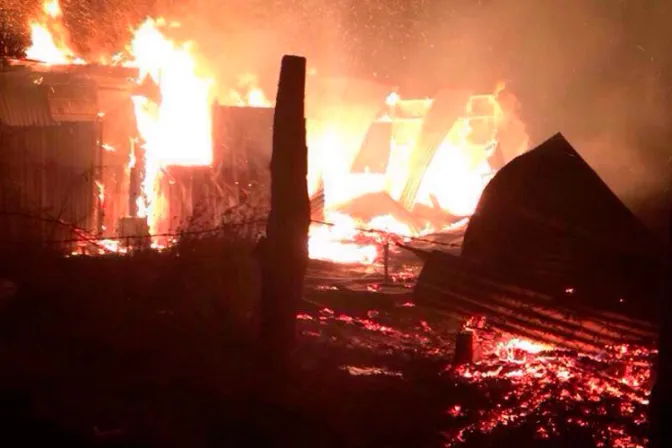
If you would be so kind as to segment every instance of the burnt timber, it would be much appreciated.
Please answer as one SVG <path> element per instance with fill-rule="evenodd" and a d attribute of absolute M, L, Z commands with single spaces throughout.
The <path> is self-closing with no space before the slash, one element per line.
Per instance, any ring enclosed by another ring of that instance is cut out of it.
<path fill-rule="evenodd" d="M 294 56 L 285 56 L 282 61 L 273 126 L 273 151 L 271 161 L 271 208 L 267 222 L 266 239 L 262 241 L 261 254 L 262 275 L 260 345 L 260 361 L 276 372 L 276 377 L 268 382 L 282 382 L 287 371 L 289 358 L 295 342 L 297 308 L 302 296 L 304 276 L 308 260 L 308 230 L 310 223 L 310 203 L 307 189 L 308 157 L 305 124 L 305 104 L 306 58 Z M 275 385 L 267 384 L 272 391 Z"/>

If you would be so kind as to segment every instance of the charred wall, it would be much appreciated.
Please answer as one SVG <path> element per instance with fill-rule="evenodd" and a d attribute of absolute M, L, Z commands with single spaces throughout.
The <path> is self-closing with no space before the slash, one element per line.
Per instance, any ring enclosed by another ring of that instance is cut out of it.
<path fill-rule="evenodd" d="M 13 127 L 0 124 L 0 246 L 22 245 L 33 242 L 68 241 L 76 238 L 73 226 L 94 234 L 98 221 L 95 173 L 100 160 L 96 142 L 98 131 L 96 124 L 92 122 L 83 122 L 44 126 Z M 65 243 L 58 247 L 64 249 L 69 245 Z"/>
<path fill-rule="evenodd" d="M 20 247 L 29 243 L 46 244 L 67 252 L 78 239 L 116 232 L 118 219 L 128 213 L 128 147 L 135 124 L 130 106 L 130 92 L 113 88 L 111 82 L 102 82 L 90 68 L 14 66 L 0 73 L 0 242 L 5 247 Z"/>

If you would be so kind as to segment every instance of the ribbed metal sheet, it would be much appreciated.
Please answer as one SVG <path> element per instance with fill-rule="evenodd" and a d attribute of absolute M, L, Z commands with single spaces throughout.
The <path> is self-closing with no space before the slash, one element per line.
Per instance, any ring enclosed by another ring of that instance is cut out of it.
<path fill-rule="evenodd" d="M 22 243 L 78 238 L 66 225 L 25 219 L 24 214 L 54 218 L 92 233 L 106 227 L 105 235 L 116 234 L 119 218 L 128 214 L 129 179 L 126 165 L 129 159 L 130 141 L 136 130 L 130 94 L 133 83 L 127 80 L 132 73 L 127 70 L 68 66 L 59 67 L 27 66 L 23 65 L 15 66 L 0 72 L 0 246 L 8 242 L 12 247 Z M 99 146 L 98 139 L 110 149 L 103 152 Z"/>
<path fill-rule="evenodd" d="M 68 123 L 49 126 L 11 127 L 0 125 L 0 243 L 22 244 L 27 242 L 67 240 L 74 238 L 70 225 L 95 233 L 97 216 L 95 178 L 96 170 L 99 165 L 99 154 L 96 141 L 98 131 L 96 123 Z M 33 216 L 41 219 L 30 219 L 25 216 Z M 55 221 L 61 221 L 67 225 L 56 224 Z"/>
<path fill-rule="evenodd" d="M 0 124 L 12 127 L 47 126 L 53 125 L 54 122 L 49 111 L 49 107 L 47 97 L 44 90 L 41 86 L 35 84 L 29 79 L 19 79 L 14 76 L 0 76 Z"/>
<path fill-rule="evenodd" d="M 44 74 L 25 71 L 20 72 L 5 72 L 0 74 L 0 123 L 13 127 L 48 126 L 61 122 L 68 122 L 95 121 L 98 113 L 96 87 L 92 80 L 85 78 L 80 78 L 66 74 Z"/>

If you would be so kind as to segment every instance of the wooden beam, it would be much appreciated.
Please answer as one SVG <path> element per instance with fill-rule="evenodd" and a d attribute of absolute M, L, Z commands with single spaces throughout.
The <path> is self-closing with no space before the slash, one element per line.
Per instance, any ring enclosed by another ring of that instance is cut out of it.
<path fill-rule="evenodd" d="M 267 234 L 261 248 L 262 266 L 262 291 L 260 315 L 261 322 L 260 335 L 261 362 L 276 373 L 269 375 L 279 380 L 289 366 L 288 361 L 294 345 L 297 307 L 302 296 L 304 274 L 308 260 L 308 230 L 310 222 L 310 204 L 306 180 L 308 167 L 304 109 L 306 70 L 306 58 L 294 56 L 285 56 L 282 61 L 274 118 L 273 147 L 271 163 L 271 208 L 267 223 Z"/>
<path fill-rule="evenodd" d="M 659 357 L 654 373 L 656 380 L 652 391 L 649 411 L 650 433 L 650 440 L 649 447 L 654 448 L 660 448 L 671 445 L 672 437 L 672 428 L 665 423 L 665 415 L 672 405 L 672 308 L 670 304 L 670 295 L 672 288 L 670 268 L 672 264 L 672 256 L 668 251 L 668 263 L 664 280 L 664 290 L 659 299 L 662 313 L 662 326 L 658 342 L 659 346 Z M 672 218 L 669 222 L 670 241 L 672 241 Z"/>

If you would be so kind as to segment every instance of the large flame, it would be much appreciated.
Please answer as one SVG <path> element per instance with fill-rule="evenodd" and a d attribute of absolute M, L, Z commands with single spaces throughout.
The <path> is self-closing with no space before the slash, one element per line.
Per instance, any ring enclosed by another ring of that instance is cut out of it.
<path fill-rule="evenodd" d="M 497 138 L 498 125 L 502 117 L 502 111 L 497 101 L 497 92 L 490 95 L 472 96 L 466 106 L 465 115 L 460 117 L 440 146 L 423 178 L 416 201 L 425 205 L 432 206 L 431 196 L 435 198 L 440 208 L 456 216 L 470 216 L 474 212 L 485 186 L 495 173 L 488 160 L 498 143 Z M 475 116 L 472 105 L 479 100 L 488 104 L 490 109 L 486 115 Z M 476 129 L 475 123 L 483 124 Z"/>
<path fill-rule="evenodd" d="M 445 224 L 415 219 L 413 207 L 419 204 L 444 216 L 468 217 L 473 213 L 484 188 L 495 172 L 489 160 L 498 143 L 499 126 L 508 119 L 499 103 L 500 87 L 492 94 L 472 96 L 427 165 L 409 210 L 402 211 L 401 203 L 395 210 L 378 209 L 361 198 L 389 198 L 387 206 L 402 199 L 404 188 L 413 176 L 411 161 L 426 114 L 433 104 L 433 99 L 404 100 L 395 92 L 379 105 L 368 106 L 366 111 L 335 110 L 321 111 L 322 121 L 307 117 L 307 138 L 309 150 L 308 188 L 311 194 L 322 191 L 324 218 L 329 224 L 315 223 L 310 228 L 309 254 L 313 258 L 353 263 L 371 264 L 380 258 L 382 246 L 393 237 L 402 239 L 442 230 Z M 223 104 L 250 107 L 273 107 L 272 103 L 260 87 L 257 77 L 248 73 L 241 75 L 233 88 L 215 85 L 191 42 L 179 43 L 168 36 L 168 29 L 180 24 L 150 18 L 135 30 L 123 64 L 139 69 L 138 88 L 133 98 L 135 116 L 144 154 L 142 196 L 137 199 L 138 217 L 146 217 L 150 232 L 155 234 L 168 229 L 168 201 L 164 193 L 164 168 L 171 166 L 211 166 L 213 159 L 211 103 L 216 97 Z M 46 0 L 39 15 L 30 22 L 32 44 L 27 53 L 28 57 L 50 64 L 84 63 L 70 47 L 59 0 Z M 366 169 L 362 172 L 352 173 L 353 165 L 377 108 L 383 109 L 376 122 L 390 124 L 393 130 L 389 141 L 377 143 L 389 149 L 384 172 Z M 365 210 L 364 217 L 346 207 L 359 199 L 359 211 Z M 414 110 L 418 113 L 409 119 L 398 111 L 404 108 Z M 119 55 L 115 55 L 101 60 L 119 62 Z"/>
<path fill-rule="evenodd" d="M 156 233 L 160 219 L 165 215 L 161 199 L 160 182 L 162 168 L 171 165 L 196 166 L 209 166 L 213 159 L 212 147 L 211 94 L 212 79 L 198 73 L 198 69 L 189 43 L 180 45 L 166 37 L 161 28 L 166 26 L 166 21 L 149 19 L 136 30 L 130 49 L 133 59 L 129 64 L 140 68 L 140 82 L 150 81 L 159 87 L 160 98 L 149 98 L 145 96 L 133 97 L 139 133 L 144 141 L 145 159 L 145 175 L 143 183 L 144 196 L 139 203 L 140 214 L 147 217 L 150 230 Z"/>
<path fill-rule="evenodd" d="M 70 39 L 69 33 L 63 22 L 63 14 L 58 0 L 46 0 L 42 6 L 42 10 L 37 18 L 30 21 L 31 46 L 26 51 L 26 56 L 30 59 L 49 64 L 81 64 L 85 63 L 83 59 L 76 57 L 74 52 L 69 45 Z"/>
<path fill-rule="evenodd" d="M 471 96 L 464 106 L 464 110 L 437 149 L 423 176 L 414 203 L 433 208 L 457 217 L 468 217 L 472 215 L 485 187 L 495 172 L 489 161 L 498 144 L 498 133 L 505 116 L 497 98 L 504 86 L 498 86 L 492 94 Z M 309 169 L 309 189 L 314 192 L 319 184 L 317 177 L 321 175 L 326 215 L 333 216 L 332 210 L 358 197 L 377 192 L 387 193 L 393 200 L 400 201 L 404 186 L 411 175 L 410 157 L 420 133 L 422 118 L 417 119 L 415 124 L 406 119 L 396 121 L 394 109 L 403 101 L 396 92 L 387 97 L 386 104 L 391 110 L 379 120 L 392 123 L 393 128 L 399 122 L 399 132 L 394 132 L 389 144 L 389 157 L 385 173 L 351 173 L 352 157 L 344 148 L 350 136 L 334 132 L 327 126 L 321 132 L 309 139 L 309 164 L 319 156 L 319 170 Z M 419 229 L 411 230 L 407 224 L 388 214 L 362 220 L 350 216 L 348 221 L 340 217 L 335 226 L 312 224 L 309 251 L 311 257 L 342 262 L 370 264 L 380 257 L 380 245 L 367 243 L 363 246 L 354 242 L 353 235 L 362 235 L 356 229 L 382 230 L 400 237 L 411 237 L 444 230 L 428 223 Z M 419 105 L 427 109 L 432 105 L 432 99 L 418 101 Z"/>

